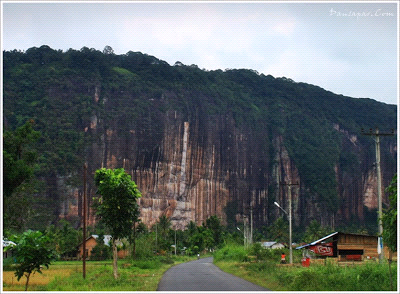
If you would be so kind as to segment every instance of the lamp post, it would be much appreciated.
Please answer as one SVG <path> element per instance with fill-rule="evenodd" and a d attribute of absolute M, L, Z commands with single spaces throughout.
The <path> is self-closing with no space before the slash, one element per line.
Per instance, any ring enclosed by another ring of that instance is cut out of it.
<path fill-rule="evenodd" d="M 237 227 L 237 230 L 243 233 L 244 241 L 244 246 L 246 249 L 246 239 L 247 239 L 244 232 L 241 231 L 239 227 Z"/>
<path fill-rule="evenodd" d="M 292 246 L 292 220 L 291 203 L 291 197 L 289 197 L 289 213 L 284 210 L 277 202 L 274 202 L 274 206 L 275 205 L 279 208 L 288 216 L 289 222 L 289 254 L 290 258 L 289 263 L 291 264 L 293 263 Z"/>
<path fill-rule="evenodd" d="M 177 249 L 176 236 L 176 226 L 175 229 L 175 257 L 177 253 Z"/>

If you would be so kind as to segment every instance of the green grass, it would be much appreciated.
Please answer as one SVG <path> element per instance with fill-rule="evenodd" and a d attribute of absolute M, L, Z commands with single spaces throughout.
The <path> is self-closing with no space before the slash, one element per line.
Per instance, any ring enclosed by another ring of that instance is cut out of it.
<path fill-rule="evenodd" d="M 82 262 L 56 262 L 50 265 L 49 269 L 43 269 L 43 275 L 36 273 L 31 279 L 28 290 L 33 291 L 155 291 L 162 276 L 167 269 L 176 264 L 195 259 L 196 257 L 179 256 L 177 257 L 156 257 L 146 260 L 133 260 L 127 259 L 118 261 L 118 269 L 119 277 L 116 281 L 113 276 L 112 261 L 88 261 L 86 264 L 86 280 L 82 276 Z M 24 290 L 25 277 L 17 282 L 13 271 L 3 271 L 3 290 L 8 291 L 20 291 Z"/>
<path fill-rule="evenodd" d="M 262 258 L 257 258 L 249 256 L 252 252 L 248 251 L 247 257 L 243 257 L 243 252 L 239 254 L 240 250 L 231 245 L 222 249 L 214 255 L 214 263 L 223 270 L 259 285 L 274 291 L 392 291 L 389 273 L 389 267 L 387 263 L 380 264 L 374 263 L 358 263 L 357 265 L 343 266 L 328 262 L 324 265 L 311 264 L 311 267 L 301 267 L 299 262 L 292 266 L 283 266 L 279 265 L 278 254 L 272 250 L 262 256 Z M 392 265 L 393 291 L 397 291 L 397 266 L 395 262 Z"/>

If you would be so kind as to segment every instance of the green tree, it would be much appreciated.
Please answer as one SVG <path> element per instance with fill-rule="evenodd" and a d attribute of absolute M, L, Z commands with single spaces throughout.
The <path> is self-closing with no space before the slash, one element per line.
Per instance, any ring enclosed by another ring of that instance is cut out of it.
<path fill-rule="evenodd" d="M 37 187 L 36 183 L 30 180 L 33 178 L 37 157 L 37 153 L 33 145 L 40 138 L 40 133 L 33 129 L 34 122 L 32 120 L 27 122 L 13 131 L 8 130 L 3 133 L 3 181 L 4 229 L 17 232 L 23 231 L 30 216 L 34 214 L 33 209 L 31 196 L 35 191 Z"/>
<path fill-rule="evenodd" d="M 286 221 L 283 217 L 279 217 L 272 225 L 268 227 L 268 237 L 278 242 L 283 242 L 288 243 L 289 239 L 288 226 L 288 221 Z"/>
<path fill-rule="evenodd" d="M 215 215 L 209 217 L 206 221 L 205 227 L 211 231 L 212 233 L 212 237 L 215 243 L 214 243 L 212 247 L 217 247 L 223 244 L 224 240 L 224 230 L 223 226 L 222 226 L 219 218 Z"/>
<path fill-rule="evenodd" d="M 13 249 L 17 265 L 15 274 L 19 282 L 21 277 L 25 275 L 26 278 L 25 291 L 27 290 L 31 274 L 37 272 L 42 273 L 41 270 L 42 266 L 48 268 L 50 264 L 55 258 L 54 252 L 49 244 L 49 238 L 45 235 L 44 235 L 39 231 L 35 231 L 29 230 L 18 236 L 14 236 L 10 239 L 16 243 L 16 245 L 12 247 Z"/>
<path fill-rule="evenodd" d="M 141 194 L 137 187 L 136 183 L 132 181 L 130 175 L 125 172 L 123 168 L 117 169 L 109 169 L 103 168 L 95 171 L 95 183 L 98 189 L 97 193 L 101 195 L 98 199 L 98 203 L 96 206 L 96 214 L 109 230 L 112 236 L 113 256 L 113 268 L 114 278 L 118 279 L 117 256 L 117 251 L 116 240 L 119 239 L 130 236 L 132 231 L 133 224 L 138 220 L 139 212 L 137 201 Z"/>
<path fill-rule="evenodd" d="M 82 233 L 71 226 L 69 222 L 63 219 L 62 219 L 57 227 L 53 225 L 46 228 L 46 235 L 49 237 L 50 241 L 57 253 L 61 258 L 65 258 L 72 257 L 76 256 L 77 250 L 77 245 L 81 241 L 82 237 Z"/>
<path fill-rule="evenodd" d="M 14 132 L 10 131 L 5 131 L 3 135 L 3 192 L 5 197 L 10 196 L 15 190 L 19 186 L 26 181 L 32 178 L 34 171 L 34 165 L 37 158 L 37 151 L 31 147 L 40 137 L 40 132 L 33 130 L 34 121 L 32 120 L 27 122 L 22 126 L 16 128 Z"/>
<path fill-rule="evenodd" d="M 98 236 L 97 240 L 96 238 L 97 243 L 95 247 L 92 249 L 91 254 L 91 259 L 96 260 L 104 260 L 110 258 L 112 254 L 109 246 L 104 243 L 104 234 L 102 233 L 101 232 Z"/>
<path fill-rule="evenodd" d="M 305 234 L 304 241 L 308 243 L 319 239 L 323 237 L 328 234 L 329 234 L 330 230 L 331 229 L 322 227 L 320 223 L 314 219 L 310 222 L 309 226 L 307 226 Z"/>
<path fill-rule="evenodd" d="M 397 174 L 395 174 L 390 184 L 386 189 L 386 192 L 389 193 L 389 198 L 390 204 L 388 208 L 384 212 L 382 216 L 383 232 L 383 241 L 389 248 L 393 252 L 397 251 L 397 228 L 398 230 L 397 223 Z"/>

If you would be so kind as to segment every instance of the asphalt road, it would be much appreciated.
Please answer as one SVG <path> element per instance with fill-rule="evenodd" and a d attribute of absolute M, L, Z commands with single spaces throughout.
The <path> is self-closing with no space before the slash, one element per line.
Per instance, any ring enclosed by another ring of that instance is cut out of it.
<path fill-rule="evenodd" d="M 210 257 L 177 265 L 169 269 L 162 278 L 158 286 L 158 291 L 269 291 L 269 290 L 222 271 L 212 263 L 213 259 Z"/>

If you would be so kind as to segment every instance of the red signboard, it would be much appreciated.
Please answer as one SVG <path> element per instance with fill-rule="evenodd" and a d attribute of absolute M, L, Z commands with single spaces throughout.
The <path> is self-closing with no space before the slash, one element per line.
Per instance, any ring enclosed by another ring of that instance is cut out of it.
<path fill-rule="evenodd" d="M 317 254 L 327 256 L 333 256 L 333 243 L 326 243 L 324 244 L 320 244 L 314 245 L 309 247 L 310 250 Z"/>

